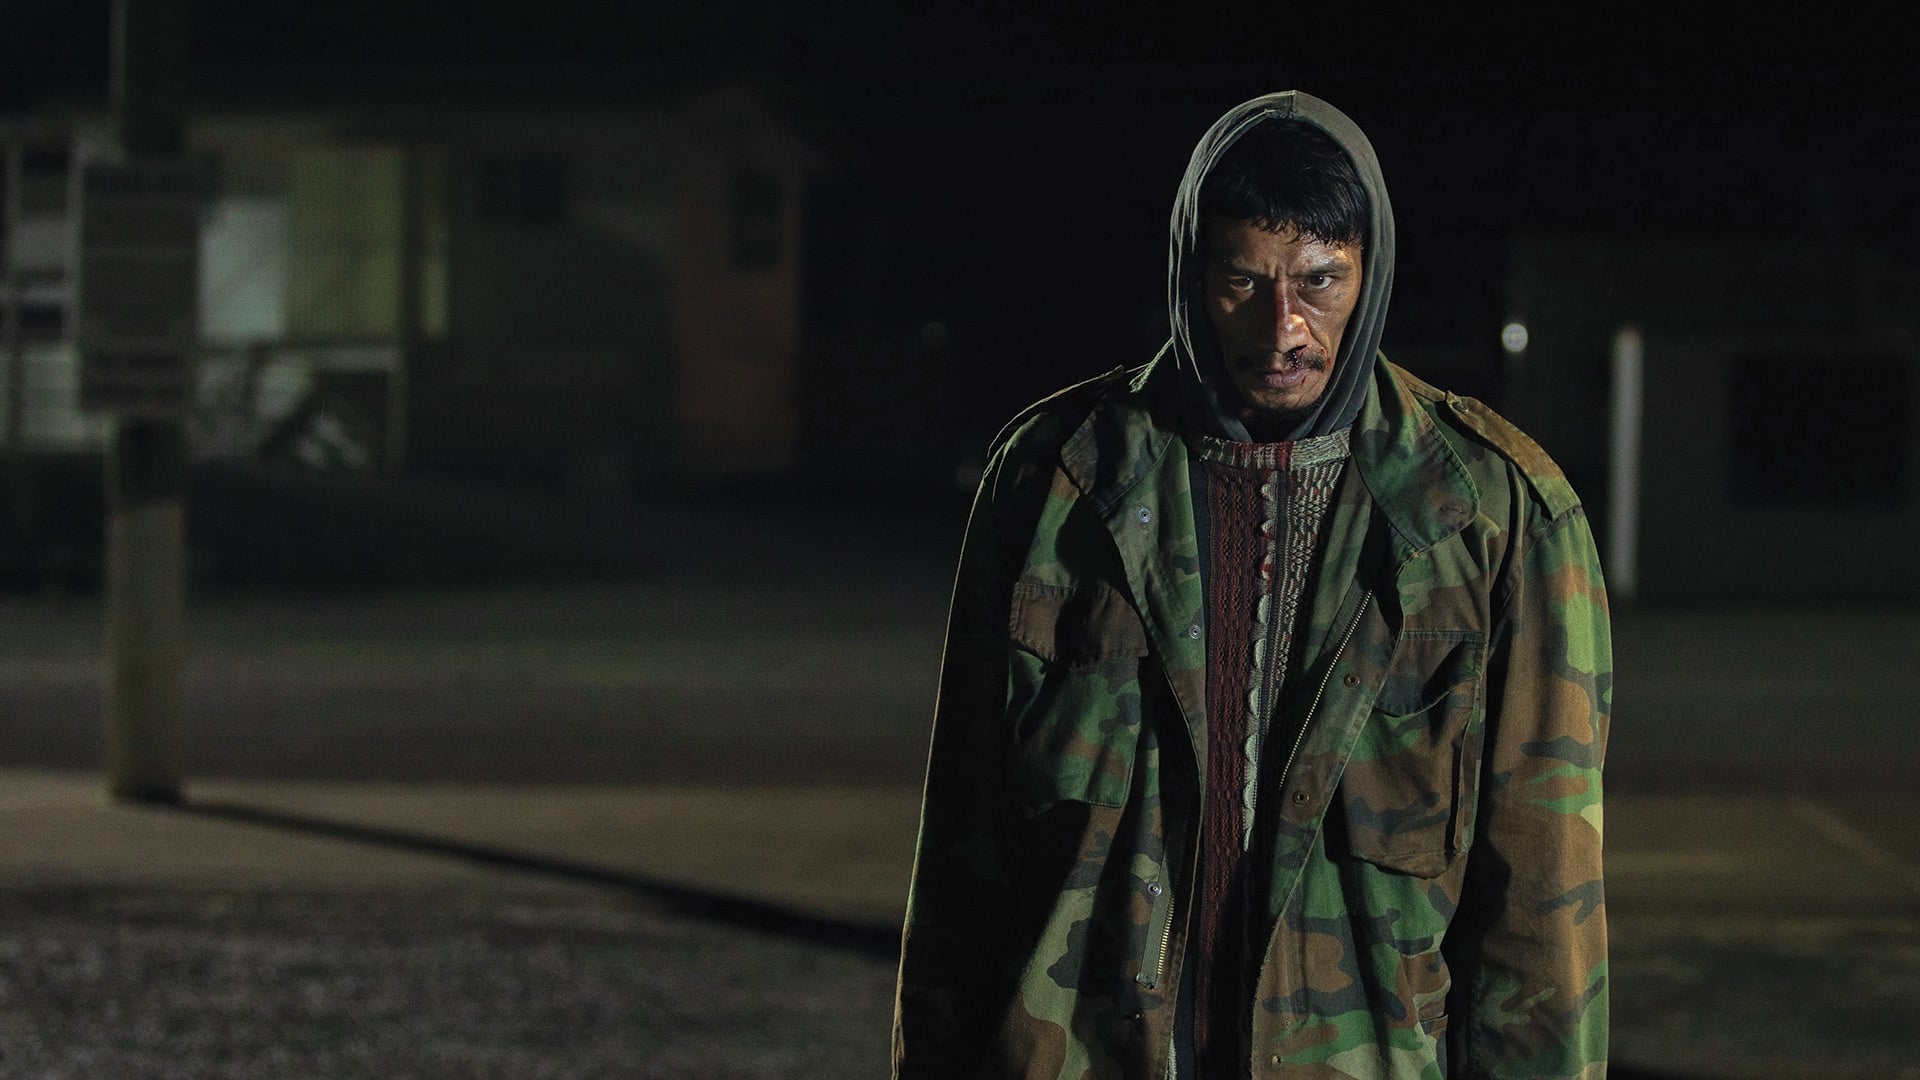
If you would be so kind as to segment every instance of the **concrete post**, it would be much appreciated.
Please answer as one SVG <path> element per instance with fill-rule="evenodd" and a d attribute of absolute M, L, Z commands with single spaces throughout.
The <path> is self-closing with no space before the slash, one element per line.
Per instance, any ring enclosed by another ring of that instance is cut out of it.
<path fill-rule="evenodd" d="M 106 767 L 110 794 L 117 798 L 151 801 L 178 801 L 183 770 L 185 539 L 184 484 L 186 444 L 179 422 L 121 418 L 116 422 L 107 462 L 108 487 L 105 663 Z"/>

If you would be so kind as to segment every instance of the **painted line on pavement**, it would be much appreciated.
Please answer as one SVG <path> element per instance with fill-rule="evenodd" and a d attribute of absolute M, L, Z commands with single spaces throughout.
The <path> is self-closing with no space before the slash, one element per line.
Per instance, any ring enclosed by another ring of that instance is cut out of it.
<path fill-rule="evenodd" d="M 1857 830 L 1831 809 L 1804 797 L 1795 797 L 1790 804 L 1791 812 L 1834 842 L 1901 884 L 1916 897 L 1920 897 L 1920 868 L 1910 864 Z"/>

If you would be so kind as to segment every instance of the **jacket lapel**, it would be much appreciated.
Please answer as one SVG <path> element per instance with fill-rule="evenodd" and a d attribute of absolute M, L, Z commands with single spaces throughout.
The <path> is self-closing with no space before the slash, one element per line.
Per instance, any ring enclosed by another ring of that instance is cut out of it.
<path fill-rule="evenodd" d="M 1196 760 L 1205 768 L 1205 616 L 1186 446 L 1174 433 L 1158 380 L 1182 376 L 1164 357 L 1136 373 L 1127 393 L 1103 400 L 1062 448 L 1062 468 L 1111 537 L 1130 595 L 1143 620 L 1151 647 L 1165 668 L 1191 740 Z"/>
<path fill-rule="evenodd" d="M 1462 463 L 1388 363 L 1380 361 L 1353 432 L 1353 456 L 1327 522 L 1327 540 L 1301 624 L 1308 643 L 1286 704 L 1304 718 L 1297 742 L 1262 764 L 1277 802 L 1268 915 L 1277 919 L 1293 896 L 1356 741 L 1391 666 L 1407 614 L 1423 607 L 1433 561 L 1427 553 L 1463 528 L 1477 510 L 1478 495 Z"/>

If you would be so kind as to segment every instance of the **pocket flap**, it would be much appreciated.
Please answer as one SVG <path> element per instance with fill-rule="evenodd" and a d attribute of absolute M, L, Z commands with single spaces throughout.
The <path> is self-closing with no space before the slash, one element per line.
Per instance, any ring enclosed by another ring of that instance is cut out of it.
<path fill-rule="evenodd" d="M 1340 803 L 1348 854 L 1389 870 L 1429 879 L 1446 871 L 1458 853 L 1475 796 L 1479 732 L 1474 722 L 1485 648 L 1479 634 L 1414 631 L 1403 638 L 1372 711 L 1341 777 Z"/>
<path fill-rule="evenodd" d="M 1099 582 L 1071 589 L 1024 580 L 1015 584 L 1009 630 L 1016 651 L 1010 668 L 1009 713 L 1015 743 L 1014 760 L 1026 812 L 1035 815 L 1064 800 L 1117 808 L 1127 802 L 1140 732 L 1140 670 L 1149 650 L 1142 620 L 1122 593 Z"/>
<path fill-rule="evenodd" d="M 1082 664 L 1111 659 L 1146 656 L 1148 645 L 1143 623 L 1128 599 L 1113 587 L 1097 582 L 1074 588 L 1020 580 L 1014 585 L 1009 616 L 1009 631 L 1013 644 L 1050 663 Z"/>

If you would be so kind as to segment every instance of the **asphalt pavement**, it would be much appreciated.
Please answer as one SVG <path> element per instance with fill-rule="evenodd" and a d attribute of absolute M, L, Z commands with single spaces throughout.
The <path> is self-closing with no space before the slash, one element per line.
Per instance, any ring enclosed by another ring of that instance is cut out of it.
<path fill-rule="evenodd" d="M 865 514 L 789 499 L 663 508 L 619 518 L 617 536 L 647 557 L 582 576 L 297 589 L 261 584 L 196 593 L 189 619 L 187 782 L 179 806 L 111 801 L 99 772 L 99 601 L 89 594 L 0 593 L 0 1077 L 882 1077 L 894 942 L 905 886 L 956 518 L 950 511 Z M 1619 693 L 1607 777 L 1615 1076 L 1757 1080 L 1920 1077 L 1920 1037 L 1909 1013 L 1920 988 L 1920 750 L 1908 735 L 1920 695 L 1920 612 L 1896 610 L 1667 610 L 1623 604 L 1616 616 Z"/>

